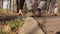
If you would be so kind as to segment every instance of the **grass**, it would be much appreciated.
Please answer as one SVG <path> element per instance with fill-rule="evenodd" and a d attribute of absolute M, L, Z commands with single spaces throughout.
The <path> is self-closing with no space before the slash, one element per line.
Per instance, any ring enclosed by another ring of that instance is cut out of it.
<path fill-rule="evenodd" d="M 20 21 L 22 20 L 17 20 L 9 22 L 9 25 L 11 29 L 11 31 L 13 31 L 17 28 L 22 26 L 24 24 Z"/>
<path fill-rule="evenodd" d="M 2 33 L 3 34 L 12 33 L 10 34 L 15 33 L 17 33 L 15 32 L 19 30 L 19 27 L 22 27 L 23 25 L 24 24 L 22 19 L 20 20 L 21 19 L 17 19 L 10 21 L 6 24 L 9 25 L 10 31 L 8 32 L 2 31 L 5 29 L 3 28 L 4 29 L 0 28 L 0 34 Z M 4 26 L 6 25 L 5 23 Z M 3 27 L 3 26 L 2 25 L 2 27 Z M 7 28 L 7 27 L 6 26 L 6 28 Z"/>
<path fill-rule="evenodd" d="M 25 21 L 22 21 L 22 18 L 21 20 L 18 16 L 17 19 L 10 21 L 9 20 L 7 24 L 3 23 L 5 24 L 0 24 L 3 25 L 6 26 L 4 25 L 9 25 L 11 34 L 14 33 L 16 32 L 14 31 L 18 31 L 15 29 L 20 29 L 18 28 L 23 26 L 23 22 Z M 0 8 L 0 16 L 3 15 L 7 14 L 7 10 L 5 9 Z M 0 34 L 7 34 L 9 32 L 4 32 L 3 30 L 5 29 L 3 28 L 4 29 L 0 28 Z M 9 15 L 10 14 L 11 16 L 11 12 L 14 12 L 12 10 L 10 11 L 9 9 L 8 14 Z M 1 29 L 2 29 L 2 30 L 1 31 Z M 3 27 L 3 26 L 2 26 L 2 27 Z"/>
<path fill-rule="evenodd" d="M 0 8 L 0 13 L 12 12 L 14 11 L 9 9 L 8 8 L 8 12 L 7 9 Z"/>
<path fill-rule="evenodd" d="M 8 33 L 0 31 L 0 34 L 8 34 Z"/>
<path fill-rule="evenodd" d="M 16 31 L 19 31 L 17 29 L 19 29 L 19 27 L 23 27 L 23 23 L 25 22 L 22 19 L 20 20 L 20 19 L 15 19 L 15 20 L 9 21 L 7 23 L 4 23 L 4 25 L 2 24 L 3 25 L 2 28 L 0 28 L 0 31 L 2 31 L 2 32 L 0 32 L 1 33 L 3 32 L 3 34 L 5 33 L 9 33 L 10 32 L 12 34 L 12 33 L 16 33 Z M 3 31 L 4 29 L 8 27 L 5 27 L 5 28 L 3 26 L 9 25 L 9 29 L 11 30 L 8 32 Z M 2 29 L 3 28 L 3 29 Z"/>

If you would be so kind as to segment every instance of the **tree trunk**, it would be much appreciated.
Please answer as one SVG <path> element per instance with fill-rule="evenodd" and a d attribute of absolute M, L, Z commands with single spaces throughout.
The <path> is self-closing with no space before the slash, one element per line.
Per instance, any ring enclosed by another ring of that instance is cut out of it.
<path fill-rule="evenodd" d="M 60 17 L 60 0 L 58 0 L 58 14 Z"/>

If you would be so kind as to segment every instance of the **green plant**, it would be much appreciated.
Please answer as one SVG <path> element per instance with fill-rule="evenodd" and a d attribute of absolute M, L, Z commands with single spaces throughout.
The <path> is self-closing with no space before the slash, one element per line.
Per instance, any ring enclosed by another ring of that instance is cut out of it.
<path fill-rule="evenodd" d="M 8 33 L 1 31 L 0 30 L 0 34 L 8 34 Z"/>
<path fill-rule="evenodd" d="M 0 13 L 4 13 L 8 11 L 7 10 L 11 12 L 12 11 L 13 13 L 13 10 L 7 9 L 0 8 Z"/>
<path fill-rule="evenodd" d="M 13 31 L 17 28 L 23 25 L 23 23 L 19 20 L 14 20 L 16 21 L 11 21 L 9 24 L 11 31 Z"/>
<path fill-rule="evenodd" d="M 0 12 L 4 12 L 8 9 L 4 9 L 0 8 Z"/>

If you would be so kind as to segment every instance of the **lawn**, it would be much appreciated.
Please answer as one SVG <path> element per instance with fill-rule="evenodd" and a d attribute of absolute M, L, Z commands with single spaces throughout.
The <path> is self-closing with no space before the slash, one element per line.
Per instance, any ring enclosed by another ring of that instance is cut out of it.
<path fill-rule="evenodd" d="M 19 32 L 17 31 L 19 31 L 22 26 L 23 28 L 24 20 L 23 19 L 19 20 L 21 19 L 14 19 L 16 20 L 7 21 L 6 23 L 0 22 L 0 34 L 13 34 L 14 33 L 15 34 Z M 2 23 L 2 24 L 1 25 L 1 23 Z"/>
<path fill-rule="evenodd" d="M 24 22 L 24 21 L 21 16 L 19 16 L 15 19 L 14 19 L 4 22 L 0 22 L 0 34 L 14 34 L 18 33 L 23 26 Z M 8 12 L 4 12 L 7 10 L 5 8 L 4 10 L 0 8 L 0 16 L 10 16 L 16 13 L 13 13 L 13 11 Z"/>

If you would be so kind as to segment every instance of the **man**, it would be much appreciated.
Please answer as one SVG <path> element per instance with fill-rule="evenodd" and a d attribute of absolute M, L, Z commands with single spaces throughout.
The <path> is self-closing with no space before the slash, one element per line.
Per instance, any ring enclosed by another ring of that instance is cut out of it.
<path fill-rule="evenodd" d="M 26 0 L 27 7 L 29 11 L 28 13 L 30 16 L 33 16 L 29 14 L 30 13 L 34 12 L 33 11 L 33 5 L 35 0 Z M 41 11 L 44 7 L 46 3 L 47 0 L 40 0 L 39 4 L 37 8 L 37 10 Z M 22 8 L 23 10 L 23 5 L 25 0 L 20 0 L 20 7 L 18 15 L 21 14 Z M 39 1 L 39 0 L 38 0 L 38 1 Z"/>

